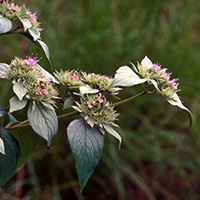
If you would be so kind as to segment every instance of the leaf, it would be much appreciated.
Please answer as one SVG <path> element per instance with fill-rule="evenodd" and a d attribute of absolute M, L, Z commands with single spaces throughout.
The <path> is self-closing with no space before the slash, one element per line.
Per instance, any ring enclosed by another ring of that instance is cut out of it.
<path fill-rule="evenodd" d="M 0 105 L 0 117 L 4 116 L 8 111 L 6 108 Z"/>
<path fill-rule="evenodd" d="M 151 79 L 148 80 L 154 85 L 154 86 L 159 93 L 161 93 L 160 88 L 159 90 L 158 84 L 155 80 Z"/>
<path fill-rule="evenodd" d="M 32 28 L 28 29 L 28 30 L 30 34 L 33 38 L 34 41 L 38 40 L 40 37 L 40 31 L 36 28 Z"/>
<path fill-rule="evenodd" d="M 71 107 L 73 104 L 74 106 L 74 99 L 71 97 L 70 97 L 66 99 L 64 103 L 63 110 L 64 110 Z"/>
<path fill-rule="evenodd" d="M 53 82 L 59 84 L 59 83 L 56 78 L 43 68 L 38 64 L 35 65 L 39 68 L 43 75 L 44 76 L 51 80 Z"/>
<path fill-rule="evenodd" d="M 47 48 L 49 47 L 46 48 L 47 44 L 45 47 L 45 43 L 42 41 L 42 45 L 39 41 L 40 41 L 42 40 L 37 39 L 39 40 L 34 41 L 33 37 L 28 33 L 26 32 L 24 33 L 22 33 L 22 35 L 29 39 L 31 41 L 38 47 L 39 47 L 39 50 L 40 48 L 45 55 L 45 57 L 49 55 L 48 54 Z M 49 58 L 47 57 L 48 64 L 48 68 L 49 66 L 53 72 L 52 64 L 51 66 L 50 56 Z"/>
<path fill-rule="evenodd" d="M 86 86 L 81 86 L 79 87 L 81 95 L 88 94 L 94 94 L 99 92 L 99 90 L 98 89 L 94 89 L 88 85 L 84 85 Z"/>
<path fill-rule="evenodd" d="M 47 140 L 48 146 L 50 145 L 53 138 L 56 134 L 58 129 L 58 119 L 56 114 L 54 110 L 49 108 L 50 107 L 45 106 L 41 103 L 37 103 L 33 104 L 34 103 L 30 104 L 28 111 L 28 118 L 31 126 L 36 133 L 42 137 Z"/>
<path fill-rule="evenodd" d="M 0 153 L 5 155 L 5 148 L 3 140 L 0 138 Z"/>
<path fill-rule="evenodd" d="M 104 123 L 103 126 L 106 131 L 113 136 L 119 141 L 119 150 L 121 145 L 122 140 L 121 136 L 109 125 Z"/>
<path fill-rule="evenodd" d="M 0 129 L 0 138 L 3 140 L 5 148 L 5 155 L 1 154 L 0 155 L 0 187 L 2 187 L 10 178 L 14 172 L 16 168 L 18 159 L 19 158 L 20 150 L 19 144 L 17 140 L 15 138 L 10 132 Z"/>
<path fill-rule="evenodd" d="M 145 57 L 141 62 L 141 65 L 144 67 L 148 69 L 152 69 L 153 65 L 153 64 L 150 59 L 146 56 Z"/>
<path fill-rule="evenodd" d="M 0 63 L 0 78 L 5 79 L 3 78 L 7 78 L 7 73 L 10 67 L 8 64 L 4 63 Z"/>
<path fill-rule="evenodd" d="M 11 113 L 15 111 L 21 110 L 22 109 L 26 106 L 27 102 L 27 100 L 26 99 L 20 100 L 15 96 L 11 98 L 10 101 L 10 107 L 9 112 Z"/>
<path fill-rule="evenodd" d="M 27 92 L 26 88 L 24 86 L 22 81 L 21 80 L 17 82 L 13 85 L 13 90 L 15 94 L 16 94 L 20 101 L 21 101 L 26 94 Z"/>
<path fill-rule="evenodd" d="M 36 43 L 37 46 L 41 48 L 48 61 L 50 62 L 50 56 L 49 49 L 46 43 L 41 40 L 37 40 Z"/>
<path fill-rule="evenodd" d="M 123 86 L 127 87 L 135 85 L 144 83 L 145 81 L 146 83 L 146 79 L 140 78 L 130 67 L 126 66 L 123 66 L 119 68 L 116 72 L 114 79 L 112 83 L 112 86 Z"/>
<path fill-rule="evenodd" d="M 24 127 L 22 132 L 19 133 L 19 130 L 14 130 L 13 133 L 16 138 L 19 142 L 20 148 L 20 156 L 17 164 L 17 168 L 18 168 L 22 165 L 23 165 L 26 160 L 37 151 L 41 140 L 41 137 L 33 132 L 31 128 L 29 127 Z"/>
<path fill-rule="evenodd" d="M 99 161 L 103 150 L 104 142 L 104 138 L 103 136 L 96 125 L 92 128 L 82 119 L 76 119 L 70 123 L 67 129 L 67 133 L 69 142 L 74 156 L 75 162 L 76 167 L 79 178 L 80 186 L 80 190 L 82 191 L 88 180 L 93 173 L 95 168 Z"/>
<path fill-rule="evenodd" d="M 192 126 L 193 120 L 193 116 L 190 110 L 184 106 L 179 97 L 176 92 L 171 99 L 167 99 L 167 100 L 171 105 L 176 106 L 188 112 L 188 114 L 190 122 L 190 128 Z"/>
<path fill-rule="evenodd" d="M 18 17 L 22 24 L 24 28 L 24 32 L 25 32 L 32 27 L 32 25 L 30 21 L 26 18 L 21 18 L 19 15 Z"/>
<path fill-rule="evenodd" d="M 3 17 L 3 15 L 0 15 L 0 34 L 2 34 L 6 33 L 12 29 L 12 24 L 11 20 L 7 19 L 9 18 Z"/>

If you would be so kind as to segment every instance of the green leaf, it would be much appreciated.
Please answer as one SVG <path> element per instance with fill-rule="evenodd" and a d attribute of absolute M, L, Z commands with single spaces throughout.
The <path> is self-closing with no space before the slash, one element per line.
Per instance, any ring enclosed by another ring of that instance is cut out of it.
<path fill-rule="evenodd" d="M 28 110 L 28 118 L 31 126 L 36 133 L 42 137 L 47 140 L 48 146 L 50 145 L 53 138 L 56 134 L 58 129 L 58 119 L 56 114 L 54 110 L 46 106 L 41 103 L 31 103 Z"/>
<path fill-rule="evenodd" d="M 7 78 L 7 74 L 8 70 L 10 67 L 8 64 L 4 63 L 0 63 L 0 78 L 4 79 Z"/>
<path fill-rule="evenodd" d="M 73 97 L 70 97 L 66 99 L 64 103 L 63 110 L 64 110 L 71 107 L 73 104 L 74 106 L 74 101 Z"/>
<path fill-rule="evenodd" d="M 22 109 L 26 106 L 27 102 L 27 100 L 26 99 L 20 100 L 15 96 L 11 98 L 10 101 L 10 107 L 9 112 L 11 113 L 15 111 L 21 110 Z"/>
<path fill-rule="evenodd" d="M 80 186 L 80 190 L 82 191 L 88 180 L 93 173 L 95 168 L 99 161 L 103 150 L 104 142 L 104 138 L 103 136 L 96 125 L 92 128 L 82 119 L 76 119 L 70 123 L 67 129 L 67 133 L 69 142 L 74 156 L 75 162 L 76 167 L 79 178 Z"/>
<path fill-rule="evenodd" d="M 0 117 L 4 116 L 8 111 L 6 108 L 0 105 Z"/>
<path fill-rule="evenodd" d="M 28 30 L 30 34 L 33 38 L 34 41 L 37 41 L 40 37 L 40 31 L 36 28 L 32 28 L 28 29 Z"/>
<path fill-rule="evenodd" d="M 0 15 L 0 34 L 2 34 L 6 33 L 12 29 L 12 24 L 11 20 L 7 19 L 9 18 L 3 17 L 3 15 Z"/>
<path fill-rule="evenodd" d="M 15 94 L 16 94 L 20 101 L 21 101 L 26 94 L 27 92 L 26 88 L 24 86 L 22 81 L 21 80 L 17 82 L 13 85 L 13 90 Z"/>
<path fill-rule="evenodd" d="M 116 72 L 114 79 L 112 83 L 112 86 L 122 86 L 127 87 L 135 85 L 144 83 L 145 81 L 146 83 L 146 79 L 142 78 L 139 77 L 130 67 L 126 66 L 123 66 L 119 68 Z"/>
<path fill-rule="evenodd" d="M 19 144 L 17 140 L 15 138 L 10 132 L 0 129 L 0 138 L 3 140 L 5 148 L 5 155 L 1 154 L 0 155 L 0 187 L 2 187 L 10 178 L 14 172 L 16 168 L 18 159 L 19 158 L 20 150 Z"/>
<path fill-rule="evenodd" d="M 25 32 L 32 27 L 32 25 L 30 21 L 26 18 L 21 18 L 19 15 L 18 17 L 22 24 L 24 29 L 24 33 Z"/>
<path fill-rule="evenodd" d="M 18 168 L 22 165 L 23 165 L 26 160 L 37 151 L 41 140 L 41 137 L 34 133 L 30 127 L 24 127 L 22 132 L 19 133 L 19 130 L 14 130 L 13 133 L 16 138 L 19 142 L 20 148 L 20 156 L 17 164 L 17 168 Z"/>

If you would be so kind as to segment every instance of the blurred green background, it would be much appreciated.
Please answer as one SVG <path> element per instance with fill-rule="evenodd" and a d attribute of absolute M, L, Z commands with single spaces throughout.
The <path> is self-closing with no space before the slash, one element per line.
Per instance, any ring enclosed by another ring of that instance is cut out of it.
<path fill-rule="evenodd" d="M 199 0 L 74 0 L 15 0 L 18 5 L 25 3 L 33 12 L 37 12 L 43 28 L 42 38 L 48 44 L 54 69 L 74 69 L 105 74 L 113 76 L 119 66 L 126 65 L 131 62 L 141 61 L 146 54 L 154 62 L 158 62 L 173 72 L 172 76 L 180 78 L 180 95 L 186 106 L 192 110 L 194 117 L 194 123 L 191 131 L 188 126 L 187 114 L 176 107 L 172 107 L 159 95 L 142 97 L 117 108 L 121 115 L 119 116 L 120 132 L 123 138 L 122 148 L 118 151 L 118 142 L 107 134 L 103 156 L 93 175 L 82 194 L 79 193 L 78 181 L 71 151 L 68 144 L 65 129 L 71 119 L 60 120 L 60 130 L 50 150 L 44 148 L 45 141 L 39 147 L 39 151 L 16 174 L 0 193 L 1 199 L 6 200 L 18 199 L 31 200 L 119 200 L 200 200 L 200 149 L 199 126 L 200 98 L 199 94 L 200 84 L 200 4 Z M 2 36 L 0 44 L 1 49 L 0 54 L 1 62 L 9 62 L 15 56 L 25 57 L 33 52 L 39 53 L 37 48 L 28 40 L 19 36 Z M 0 88 L 0 104 L 8 106 L 8 97 L 13 96 L 11 84 L 1 81 Z M 128 97 L 140 91 L 140 87 L 124 89 L 121 95 L 122 99 Z M 46 62 L 41 60 L 41 65 L 45 68 Z M 24 130 L 24 134 L 30 134 L 30 130 Z M 26 115 L 20 114 L 24 120 Z"/>

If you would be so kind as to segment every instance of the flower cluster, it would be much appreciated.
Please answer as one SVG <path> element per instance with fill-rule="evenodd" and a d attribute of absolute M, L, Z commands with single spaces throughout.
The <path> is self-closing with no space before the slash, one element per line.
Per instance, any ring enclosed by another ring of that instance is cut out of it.
<path fill-rule="evenodd" d="M 64 85 L 70 88 L 70 87 L 83 86 L 84 84 L 81 80 L 79 73 L 75 71 L 71 71 L 65 70 L 66 71 L 60 70 L 60 72 L 56 71 L 54 74 L 57 79 L 58 80 L 60 84 Z"/>
<path fill-rule="evenodd" d="M 24 5 L 22 6 L 14 5 L 16 4 L 9 2 L 11 1 L 4 0 L 0 2 L 0 13 L 4 16 L 11 20 L 17 21 L 22 20 L 29 20 L 25 22 L 27 23 L 31 23 L 31 27 L 28 28 L 34 27 L 35 28 L 39 28 L 40 24 L 41 23 L 37 21 L 37 18 L 36 13 L 33 13 L 28 10 Z"/>
<path fill-rule="evenodd" d="M 77 71 L 62 71 L 62 70 L 59 72 L 56 71 L 54 74 L 57 79 L 60 83 L 61 84 L 67 86 L 69 89 L 72 88 L 86 85 L 92 87 L 90 88 L 96 89 L 101 92 L 106 92 L 112 95 L 117 95 L 120 89 L 117 87 L 112 86 L 111 84 L 113 80 L 112 78 L 107 76 L 98 74 L 90 73 L 88 74 L 85 72 L 78 73 Z"/>
<path fill-rule="evenodd" d="M 171 80 L 171 73 L 167 72 L 168 69 L 166 68 L 162 68 L 160 64 L 152 63 L 148 57 L 145 57 L 142 61 L 142 62 L 137 64 L 138 73 L 142 76 L 140 77 L 145 78 L 150 82 L 152 82 L 153 79 L 157 84 L 157 88 L 161 94 L 165 97 L 169 99 L 173 99 L 174 95 L 179 91 L 178 86 L 179 84 L 176 82 L 180 79 L 176 78 Z"/>
<path fill-rule="evenodd" d="M 73 108 L 82 114 L 84 118 L 88 123 L 92 128 L 96 123 L 99 127 L 103 128 L 103 124 L 111 124 L 113 125 L 116 120 L 118 115 L 114 109 L 114 108 L 106 99 L 101 93 L 96 93 L 98 94 L 87 94 L 83 96 L 80 97 L 80 102 L 76 101 L 76 106 L 73 106 Z"/>
<path fill-rule="evenodd" d="M 110 126 L 118 126 L 114 122 L 117 118 L 118 115 L 114 109 L 114 106 L 111 105 L 107 99 L 107 94 L 114 96 L 118 94 L 119 88 L 111 85 L 113 79 L 107 76 L 92 73 L 88 74 L 86 72 L 68 71 L 62 71 L 58 72 L 54 72 L 56 78 L 60 84 L 65 86 L 66 90 L 65 92 L 66 96 L 70 95 L 73 99 L 72 108 L 79 112 L 84 119 L 86 120 L 88 124 L 92 127 L 96 124 L 101 128 L 103 134 L 103 126 L 106 124 Z M 69 100 L 70 99 L 66 99 L 67 105 Z"/>
<path fill-rule="evenodd" d="M 8 79 L 12 80 L 14 84 L 18 83 L 22 83 L 22 86 L 25 91 L 24 97 L 27 99 L 30 99 L 34 101 L 43 102 L 48 102 L 46 103 L 54 104 L 54 102 L 51 98 L 56 98 L 57 94 L 57 92 L 53 86 L 53 82 L 52 77 L 49 73 L 44 70 L 41 66 L 37 64 L 39 60 L 38 61 L 37 57 L 31 58 L 33 57 L 27 57 L 26 59 L 22 59 L 17 57 L 15 59 L 11 61 L 10 67 L 8 71 L 7 72 L 7 79 Z"/>
<path fill-rule="evenodd" d="M 111 95 L 116 95 L 119 90 L 119 88 L 114 87 L 111 85 L 113 80 L 113 78 L 103 75 L 91 73 L 87 74 L 86 72 L 82 72 L 81 75 L 82 81 L 87 84 L 91 86 L 93 88 L 97 89 L 102 92 L 107 92 L 113 94 Z"/>

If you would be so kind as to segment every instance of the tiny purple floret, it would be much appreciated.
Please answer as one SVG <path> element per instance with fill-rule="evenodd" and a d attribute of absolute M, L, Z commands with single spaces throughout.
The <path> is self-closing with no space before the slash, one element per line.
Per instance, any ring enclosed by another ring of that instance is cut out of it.
<path fill-rule="evenodd" d="M 152 72 L 158 71 L 161 70 L 161 66 L 160 66 L 156 64 L 154 64 L 152 68 Z"/>
<path fill-rule="evenodd" d="M 176 78 L 172 80 L 167 83 L 167 85 L 171 86 L 172 89 L 176 89 L 176 88 L 178 85 L 178 83 L 175 83 L 180 79 Z"/>
<path fill-rule="evenodd" d="M 97 99 L 99 103 L 103 103 L 104 101 L 101 94 L 100 94 Z"/>
<path fill-rule="evenodd" d="M 26 64 L 30 66 L 35 66 L 37 63 L 38 62 L 40 61 L 36 59 L 38 58 L 36 57 L 32 57 L 34 58 L 28 57 L 25 61 Z"/>
<path fill-rule="evenodd" d="M 87 102 L 88 108 L 90 109 L 94 107 L 94 103 L 96 102 Z"/>
<path fill-rule="evenodd" d="M 36 14 L 38 13 L 32 13 L 34 14 L 30 14 L 29 16 L 31 20 L 35 23 L 37 22 L 37 18 Z"/>

